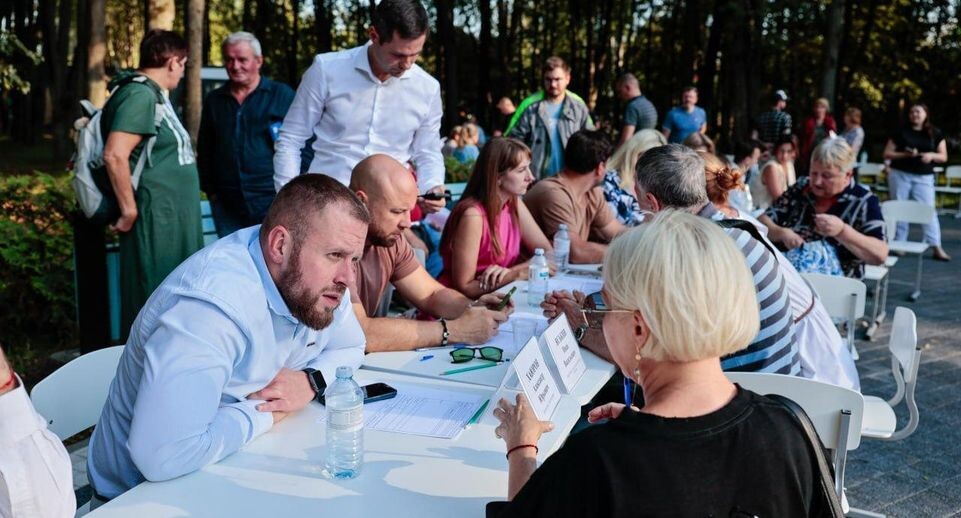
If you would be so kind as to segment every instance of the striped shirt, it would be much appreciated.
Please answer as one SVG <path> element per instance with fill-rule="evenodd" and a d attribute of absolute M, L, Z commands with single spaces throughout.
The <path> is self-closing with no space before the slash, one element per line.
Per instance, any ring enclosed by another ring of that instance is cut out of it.
<path fill-rule="evenodd" d="M 775 255 L 746 231 L 735 228 L 724 228 L 725 232 L 731 237 L 744 255 L 755 284 L 760 316 L 760 329 L 758 334 L 746 348 L 720 359 L 724 371 L 740 371 L 800 375 L 799 350 L 795 339 L 793 318 L 788 287 L 779 267 Z M 710 203 L 699 212 L 699 216 L 719 220 L 725 217 Z"/>

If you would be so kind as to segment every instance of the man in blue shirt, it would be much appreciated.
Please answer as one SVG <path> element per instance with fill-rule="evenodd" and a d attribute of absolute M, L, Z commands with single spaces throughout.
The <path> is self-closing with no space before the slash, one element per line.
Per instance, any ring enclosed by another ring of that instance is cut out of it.
<path fill-rule="evenodd" d="M 273 151 L 279 128 L 294 97 L 294 91 L 288 86 L 261 76 L 260 71 L 263 61 L 260 43 L 251 33 L 237 32 L 227 37 L 222 46 L 225 67 L 230 81 L 208 94 L 204 101 L 198 141 L 198 167 L 202 189 L 208 197 L 218 236 L 222 237 L 242 228 L 258 224 L 263 220 L 276 192 L 273 185 Z"/>
<path fill-rule="evenodd" d="M 262 225 L 243 229 L 208 246 L 185 261 L 157 288 L 135 321 L 89 447 L 88 474 L 98 502 L 109 500 L 146 480 L 159 481 L 181 476 L 223 459 L 273 426 L 277 421 L 309 404 L 334 376 L 337 366 L 359 367 L 365 350 L 365 337 L 352 309 L 347 288 L 355 283 L 356 267 L 363 253 L 370 218 L 364 205 L 345 187 L 327 175 L 302 175 L 289 182 L 278 194 Z"/>
<path fill-rule="evenodd" d="M 682 144 L 690 134 L 697 132 L 704 133 L 706 129 L 706 112 L 696 105 L 698 100 L 698 92 L 694 86 L 683 89 L 681 96 L 681 105 L 673 108 L 667 115 L 663 123 L 663 132 L 669 143 L 675 143 Z"/>

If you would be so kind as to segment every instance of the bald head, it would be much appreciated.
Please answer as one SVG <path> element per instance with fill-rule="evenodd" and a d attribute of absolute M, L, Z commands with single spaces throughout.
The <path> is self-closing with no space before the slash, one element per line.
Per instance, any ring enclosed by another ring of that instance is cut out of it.
<path fill-rule="evenodd" d="M 392 246 L 405 229 L 410 227 L 410 212 L 416 203 L 418 194 L 416 182 L 411 172 L 404 165 L 387 155 L 377 154 L 368 157 L 357 164 L 352 171 L 350 187 L 366 205 L 371 215 L 371 223 L 367 238 L 368 243 L 374 246 Z"/>

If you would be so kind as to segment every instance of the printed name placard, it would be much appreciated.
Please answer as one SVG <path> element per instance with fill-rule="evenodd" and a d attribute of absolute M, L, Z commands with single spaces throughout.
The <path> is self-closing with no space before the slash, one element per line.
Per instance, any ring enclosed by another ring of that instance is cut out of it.
<path fill-rule="evenodd" d="M 572 393 L 576 385 L 587 370 L 579 347 L 565 314 L 562 313 L 544 332 L 541 337 L 551 359 L 563 393 L 568 394 Z"/>
<path fill-rule="evenodd" d="M 536 339 L 532 337 L 514 359 L 512 365 L 520 382 L 521 387 L 525 395 L 530 402 L 538 419 L 543 420 L 549 420 L 552 416 L 555 409 L 560 399 L 560 393 L 552 375 L 541 352 Z"/>

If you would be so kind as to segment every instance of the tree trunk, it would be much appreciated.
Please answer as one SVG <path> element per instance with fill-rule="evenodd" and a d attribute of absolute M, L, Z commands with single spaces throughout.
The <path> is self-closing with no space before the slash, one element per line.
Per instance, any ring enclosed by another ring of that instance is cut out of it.
<path fill-rule="evenodd" d="M 172 30 L 176 12 L 176 4 L 174 0 L 147 0 L 147 11 L 148 15 L 147 22 L 147 30 L 157 29 Z"/>
<path fill-rule="evenodd" d="M 317 39 L 317 52 L 322 53 L 329 52 L 333 49 L 332 34 L 333 21 L 332 18 L 331 7 L 328 0 L 314 0 L 315 27 L 315 31 Z"/>
<path fill-rule="evenodd" d="M 827 24 L 825 36 L 823 64 L 821 82 L 821 95 L 830 100 L 833 106 L 835 106 L 837 93 L 836 89 L 839 59 L 839 52 L 842 35 L 845 7 L 845 0 L 832 0 L 827 13 Z"/>
<path fill-rule="evenodd" d="M 254 14 L 256 7 L 256 0 L 243 0 L 242 13 L 242 29 L 246 31 L 253 31 L 254 23 Z"/>
<path fill-rule="evenodd" d="M 491 0 L 479 0 L 479 5 L 481 22 L 479 44 L 479 65 L 480 69 L 479 88 L 479 96 L 482 103 L 478 114 L 482 125 L 490 128 L 491 118 L 491 109 L 494 102 L 492 90 L 491 70 L 493 61 L 492 56 L 493 51 L 492 38 L 492 13 Z"/>
<path fill-rule="evenodd" d="M 715 4 L 706 51 L 698 75 L 698 98 L 702 107 L 716 115 L 717 111 L 714 102 L 715 86 L 717 75 L 717 62 L 720 49 L 721 36 L 724 32 L 727 12 L 728 12 L 728 1 L 718 0 Z"/>
<path fill-rule="evenodd" d="M 186 128 L 191 138 L 192 143 L 196 146 L 200 123 L 202 104 L 201 71 L 202 66 L 203 40 L 204 0 L 187 0 L 185 22 L 189 50 L 185 78 L 185 105 L 184 115 Z"/>
<path fill-rule="evenodd" d="M 299 68 L 298 59 L 299 40 L 300 36 L 299 15 L 301 4 L 301 0 L 292 0 L 291 34 L 290 39 L 288 57 L 288 75 L 287 73 L 288 84 L 297 84 Z"/>
<path fill-rule="evenodd" d="M 89 0 L 89 16 L 90 35 L 87 54 L 87 89 L 86 96 L 96 107 L 102 107 L 106 99 L 105 66 L 106 53 L 105 0 Z"/>
<path fill-rule="evenodd" d="M 454 39 L 453 11 L 454 7 L 452 0 L 439 0 L 435 1 L 437 16 L 438 60 L 442 65 L 438 67 L 442 72 L 442 90 L 444 94 L 444 125 L 445 131 L 454 124 L 454 117 L 457 113 L 457 105 L 459 101 L 457 75 L 457 68 L 456 51 Z"/>
<path fill-rule="evenodd" d="M 60 0 L 59 6 L 57 0 L 41 0 L 39 10 L 43 40 L 43 52 L 46 84 L 49 94 L 45 101 L 50 104 L 45 111 L 50 113 L 53 132 L 54 154 L 58 157 L 64 157 L 69 149 L 67 118 L 74 112 L 70 108 L 66 93 L 67 87 L 67 55 L 72 16 L 72 2 L 68 0 Z"/>

